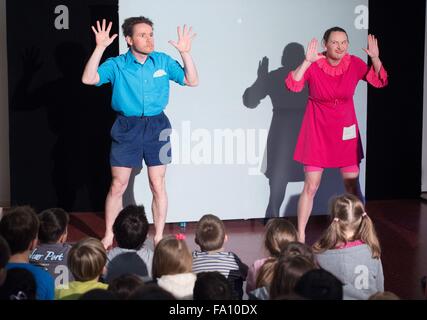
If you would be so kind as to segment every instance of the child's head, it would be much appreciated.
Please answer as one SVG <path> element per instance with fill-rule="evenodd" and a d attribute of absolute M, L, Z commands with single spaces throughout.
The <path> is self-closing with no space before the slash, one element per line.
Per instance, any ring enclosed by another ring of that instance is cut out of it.
<path fill-rule="evenodd" d="M 367 244 L 371 249 L 373 258 L 379 258 L 381 253 L 380 247 L 374 226 L 372 221 L 366 212 L 363 203 L 355 196 L 350 194 L 346 194 L 336 197 L 331 201 L 330 212 L 331 223 L 319 241 L 314 244 L 313 248 L 316 253 L 320 253 L 330 249 L 334 249 L 339 245 L 344 244 L 350 241 L 360 240 Z"/>
<path fill-rule="evenodd" d="M 6 268 L 5 268 L 9 260 L 10 256 L 10 250 L 8 245 L 5 239 L 0 235 L 0 288 L 4 282 L 6 278 Z"/>
<path fill-rule="evenodd" d="M 378 292 L 376 293 L 371 295 L 368 299 L 369 300 L 400 300 L 400 298 L 395 294 L 389 291 L 386 291 L 382 292 Z"/>
<path fill-rule="evenodd" d="M 87 238 L 76 243 L 70 250 L 68 257 L 68 265 L 74 277 L 78 281 L 88 281 L 97 279 L 102 274 L 104 266 L 106 265 L 107 257 L 103 244 L 98 239 L 92 238 Z"/>
<path fill-rule="evenodd" d="M 315 264 L 304 256 L 299 255 L 288 258 L 283 256 L 280 257 L 276 266 L 270 288 L 270 298 L 273 299 L 293 293 L 296 284 L 303 274 L 307 272 L 316 268 Z"/>
<path fill-rule="evenodd" d="M 232 300 L 232 290 L 228 281 L 225 276 L 220 273 L 216 271 L 211 272 L 202 272 L 197 274 L 197 279 L 194 286 L 193 295 L 194 300 Z"/>
<path fill-rule="evenodd" d="M 120 248 L 129 249 L 139 250 L 145 242 L 149 228 L 149 224 L 146 216 L 144 207 L 141 204 L 140 206 L 130 205 L 125 208 L 120 212 L 113 225 L 113 232 L 117 243 Z"/>
<path fill-rule="evenodd" d="M 52 208 L 41 212 L 39 215 L 40 224 L 38 237 L 40 242 L 45 244 L 62 243 L 66 242 L 67 238 L 67 229 L 69 221 L 69 217 L 68 213 L 64 210 L 59 208 Z"/>
<path fill-rule="evenodd" d="M 293 241 L 297 241 L 298 236 L 297 231 L 292 223 L 282 218 L 275 218 L 269 220 L 266 226 L 265 239 L 265 246 L 269 252 L 271 256 L 278 257 L 283 249 L 288 243 Z"/>
<path fill-rule="evenodd" d="M 152 268 L 152 276 L 154 279 L 162 277 L 164 275 L 171 275 L 183 273 L 187 273 L 192 271 L 192 256 L 186 244 L 185 240 L 180 240 L 173 236 L 167 236 L 160 241 L 155 248 L 154 252 Z"/>
<path fill-rule="evenodd" d="M 35 248 L 37 244 L 37 236 L 39 228 L 39 221 L 37 216 L 33 209 L 27 206 L 23 206 L 21 207 L 16 207 L 5 213 L 3 217 L 0 221 L 0 234 L 4 237 L 8 244 L 10 249 L 11 255 L 20 254 Z"/>
<path fill-rule="evenodd" d="M 303 256 L 307 258 L 309 260 L 316 264 L 316 259 L 314 254 L 312 248 L 305 244 L 295 241 L 291 242 L 289 242 L 283 249 L 281 253 L 284 257 L 289 258 L 296 256 Z"/>
<path fill-rule="evenodd" d="M 331 273 L 323 269 L 314 269 L 307 272 L 300 278 L 296 284 L 295 288 L 295 292 L 302 297 L 312 300 L 343 300 L 343 283 Z"/>
<path fill-rule="evenodd" d="M 200 247 L 202 251 L 213 251 L 218 250 L 222 248 L 226 240 L 226 236 L 224 224 L 217 216 L 211 214 L 207 214 L 202 217 L 197 224 L 195 237 L 195 241 Z"/>
<path fill-rule="evenodd" d="M 6 280 L 2 286 L 0 286 L 0 300 L 36 300 L 36 290 L 37 288 L 36 281 L 33 274 L 29 270 L 20 268 L 15 268 L 8 270 Z"/>
<path fill-rule="evenodd" d="M 119 300 L 126 300 L 137 290 L 145 284 L 142 278 L 134 274 L 124 274 L 119 276 L 114 279 L 109 283 L 108 290 L 112 292 L 116 295 Z"/>

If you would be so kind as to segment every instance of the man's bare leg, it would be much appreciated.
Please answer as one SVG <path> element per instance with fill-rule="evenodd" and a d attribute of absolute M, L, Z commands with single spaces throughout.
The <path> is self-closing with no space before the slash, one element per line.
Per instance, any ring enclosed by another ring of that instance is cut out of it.
<path fill-rule="evenodd" d="M 132 168 L 118 167 L 112 167 L 112 181 L 109 192 L 106 199 L 105 210 L 106 229 L 104 238 L 102 240 L 103 245 L 107 249 L 112 246 L 114 236 L 113 231 L 113 224 L 119 213 L 123 207 L 123 195 L 126 190 L 132 170 Z"/>
<path fill-rule="evenodd" d="M 156 245 L 162 239 L 164 230 L 167 212 L 168 206 L 168 201 L 165 182 L 166 165 L 148 167 L 148 174 L 150 187 L 153 195 L 152 210 L 155 229 L 154 244 Z"/>

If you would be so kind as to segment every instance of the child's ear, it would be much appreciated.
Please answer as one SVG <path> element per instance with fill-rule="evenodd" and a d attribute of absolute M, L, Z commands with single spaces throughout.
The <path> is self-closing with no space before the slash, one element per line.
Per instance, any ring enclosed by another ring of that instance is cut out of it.
<path fill-rule="evenodd" d="M 224 243 L 227 243 L 228 241 L 228 236 L 229 235 L 225 234 L 224 239 Z"/>
<path fill-rule="evenodd" d="M 29 250 L 32 251 L 37 247 L 38 243 L 38 237 L 36 238 L 30 242 Z"/>

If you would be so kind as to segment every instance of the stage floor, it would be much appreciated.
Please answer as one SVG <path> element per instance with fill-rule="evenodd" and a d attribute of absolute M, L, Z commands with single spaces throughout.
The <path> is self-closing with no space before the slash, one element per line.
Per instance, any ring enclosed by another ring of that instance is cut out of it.
<path fill-rule="evenodd" d="M 423 275 L 427 275 L 427 202 L 419 200 L 393 200 L 391 201 L 375 201 L 367 203 L 367 211 L 375 224 L 382 248 L 382 258 L 385 280 L 385 290 L 394 292 L 403 299 L 423 299 L 423 294 L 421 290 L 420 280 Z M 224 221 L 229 239 L 225 246 L 227 250 L 235 252 L 248 266 L 255 260 L 265 255 L 263 247 L 263 238 L 264 226 L 261 219 L 243 220 Z M 103 213 L 71 213 L 68 242 L 74 242 L 88 236 L 101 238 L 105 229 Z M 310 219 L 307 229 L 307 243 L 311 244 L 317 239 L 328 224 L 327 216 L 314 216 Z M 185 233 L 190 249 L 195 249 L 194 236 L 195 223 L 187 223 L 185 230 L 181 229 L 177 223 L 166 224 L 165 234 Z M 296 218 L 291 216 L 291 221 L 296 225 Z M 153 229 L 150 225 L 151 239 Z"/>

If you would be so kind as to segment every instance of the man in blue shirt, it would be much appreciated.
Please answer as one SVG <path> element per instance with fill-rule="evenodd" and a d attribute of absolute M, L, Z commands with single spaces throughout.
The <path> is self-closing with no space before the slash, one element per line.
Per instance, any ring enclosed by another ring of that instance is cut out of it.
<path fill-rule="evenodd" d="M 103 243 L 106 248 L 110 247 L 114 237 L 112 227 L 117 216 L 123 205 L 123 195 L 127 187 L 132 169 L 141 167 L 143 158 L 148 168 L 148 176 L 153 198 L 152 210 L 155 227 L 155 245 L 161 240 L 165 223 L 168 203 L 165 185 L 166 165 L 171 162 L 170 142 L 169 137 L 171 130 L 170 122 L 163 112 L 169 100 L 169 79 L 181 85 L 198 86 L 198 74 L 190 53 L 192 41 L 195 35 L 187 26 L 177 28 L 179 41 L 169 41 L 180 53 L 184 67 L 166 54 L 154 51 L 153 22 L 145 17 L 135 17 L 126 19 L 122 27 L 129 49 L 127 53 L 107 60 L 99 67 L 100 61 L 105 50 L 116 38 L 117 34 L 110 36 L 112 23 L 107 24 L 105 19 L 92 29 L 96 37 L 96 47 L 85 68 L 82 78 L 83 83 L 97 86 L 107 83 L 112 83 L 112 108 L 119 113 L 111 131 L 112 141 L 110 160 L 112 171 L 112 182 L 106 201 L 106 232 Z"/>

